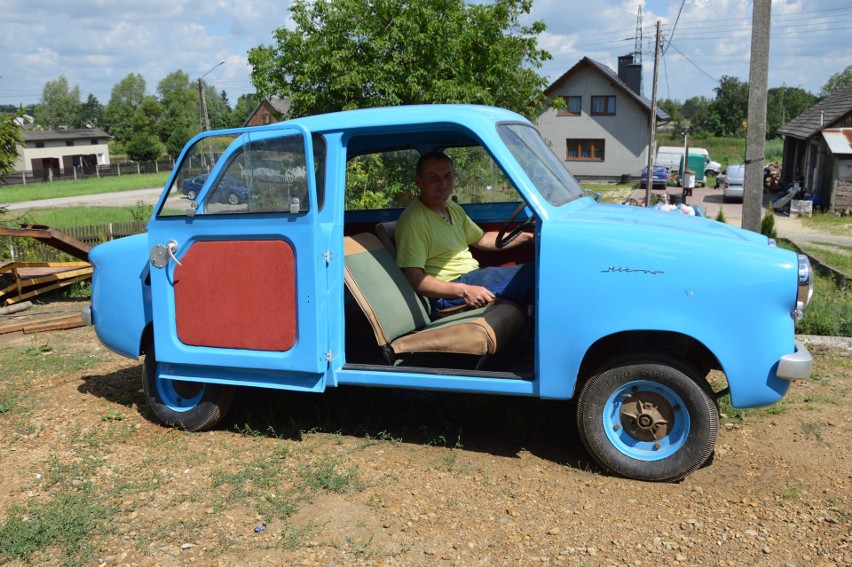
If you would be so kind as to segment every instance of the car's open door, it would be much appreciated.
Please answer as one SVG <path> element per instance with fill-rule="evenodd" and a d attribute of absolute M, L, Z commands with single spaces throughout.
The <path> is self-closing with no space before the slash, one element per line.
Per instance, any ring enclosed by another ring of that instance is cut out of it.
<path fill-rule="evenodd" d="M 325 315 L 326 253 L 318 244 L 316 217 L 322 202 L 325 143 L 298 126 L 258 132 L 238 130 L 227 135 L 200 136 L 182 155 L 169 191 L 164 194 L 148 227 L 155 351 L 162 375 L 175 379 L 315 390 L 323 389 L 327 364 L 328 334 Z M 196 186 L 199 175 L 206 173 L 201 189 Z"/>

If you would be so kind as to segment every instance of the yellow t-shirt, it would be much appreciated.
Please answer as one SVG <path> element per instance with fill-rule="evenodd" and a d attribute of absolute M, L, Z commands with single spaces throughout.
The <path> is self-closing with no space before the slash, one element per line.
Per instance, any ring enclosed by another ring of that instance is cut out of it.
<path fill-rule="evenodd" d="M 429 275 L 443 281 L 452 281 L 464 274 L 479 268 L 479 264 L 470 252 L 469 245 L 478 241 L 485 232 L 469 218 L 460 205 L 450 200 L 446 205 L 451 219 L 449 223 L 439 214 L 431 210 L 417 198 L 401 215 L 396 225 L 395 236 L 397 250 L 396 261 L 400 268 L 421 268 Z"/>

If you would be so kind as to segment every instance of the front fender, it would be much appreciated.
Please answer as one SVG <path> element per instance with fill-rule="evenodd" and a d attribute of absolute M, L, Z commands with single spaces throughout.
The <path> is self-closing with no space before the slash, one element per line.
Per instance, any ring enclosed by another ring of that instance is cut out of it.
<path fill-rule="evenodd" d="M 135 359 L 140 356 L 142 335 L 146 327 L 152 322 L 151 293 L 149 273 L 147 234 L 139 234 L 105 243 L 94 248 L 88 256 L 94 268 L 92 280 L 92 322 L 99 340 L 108 348 L 121 355 Z"/>

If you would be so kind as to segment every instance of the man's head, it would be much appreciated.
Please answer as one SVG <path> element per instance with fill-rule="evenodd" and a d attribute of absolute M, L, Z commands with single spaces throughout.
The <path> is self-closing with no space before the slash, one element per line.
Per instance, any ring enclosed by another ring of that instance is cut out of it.
<path fill-rule="evenodd" d="M 454 187 L 454 173 L 452 161 L 447 155 L 442 152 L 435 150 L 421 156 L 417 164 L 415 182 L 420 191 L 420 199 L 428 206 L 442 206 L 452 194 Z"/>

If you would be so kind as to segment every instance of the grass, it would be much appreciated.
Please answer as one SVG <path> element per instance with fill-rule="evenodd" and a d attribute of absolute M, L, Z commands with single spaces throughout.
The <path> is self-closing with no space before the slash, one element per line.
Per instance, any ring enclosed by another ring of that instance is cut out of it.
<path fill-rule="evenodd" d="M 0 187 L 0 203 L 13 203 L 62 197 L 106 193 L 160 187 L 164 187 L 171 172 L 162 172 L 157 174 L 137 174 L 114 177 L 92 178 L 76 180 L 64 180 L 45 183 L 41 183 Z"/>
<path fill-rule="evenodd" d="M 141 208 L 147 208 L 149 212 L 142 220 L 147 221 L 150 216 L 150 206 L 137 207 L 68 207 L 45 209 L 34 209 L 18 214 L 14 212 L 6 214 L 4 220 L 13 224 L 22 223 L 40 224 L 58 228 L 64 228 L 123 222 L 132 222 L 138 219 L 139 215 L 137 211 Z"/>

